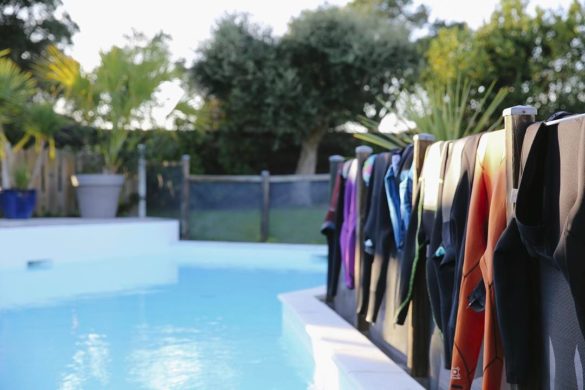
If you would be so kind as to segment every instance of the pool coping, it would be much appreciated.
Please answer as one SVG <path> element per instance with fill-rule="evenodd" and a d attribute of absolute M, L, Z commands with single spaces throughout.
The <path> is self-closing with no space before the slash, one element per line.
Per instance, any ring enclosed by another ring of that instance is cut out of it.
<path fill-rule="evenodd" d="M 40 228 L 58 226 L 74 226 L 93 225 L 139 223 L 155 223 L 173 221 L 173 219 L 154 217 L 146 217 L 142 218 L 136 217 L 99 218 L 63 217 L 34 217 L 36 218 L 22 219 L 0 219 L 0 229 L 29 228 L 35 227 Z"/>
<path fill-rule="evenodd" d="M 146 218 L 85 219 L 79 218 L 38 218 L 27 220 L 0 220 L 0 268 L 8 267 L 25 268 L 30 264 L 41 261 L 53 263 L 75 261 L 87 261 L 107 256 L 119 256 L 145 254 L 163 251 L 179 241 L 179 222 L 172 219 Z"/>
<path fill-rule="evenodd" d="M 370 389 L 389 388 L 403 390 L 425 389 L 420 384 L 378 348 L 365 336 L 344 320 L 320 299 L 325 295 L 325 286 L 316 288 L 301 290 L 283 294 L 277 296 L 283 305 L 284 316 L 294 316 L 293 321 L 299 330 L 307 336 L 306 344 L 312 351 L 316 367 L 315 378 L 317 388 L 330 389 Z"/>

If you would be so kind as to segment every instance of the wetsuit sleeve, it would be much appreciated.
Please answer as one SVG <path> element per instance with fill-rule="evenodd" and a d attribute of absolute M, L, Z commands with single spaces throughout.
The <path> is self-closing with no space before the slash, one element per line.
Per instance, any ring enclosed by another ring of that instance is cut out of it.
<path fill-rule="evenodd" d="M 484 333 L 484 314 L 473 311 L 468 304 L 468 299 L 482 279 L 480 267 L 480 262 L 486 248 L 488 209 L 489 208 L 483 170 L 479 160 L 475 165 L 475 170 L 469 209 L 466 237 L 465 252 L 463 261 L 462 274 L 452 360 L 451 379 L 451 390 L 463 390 L 470 389 L 473 380 Z"/>

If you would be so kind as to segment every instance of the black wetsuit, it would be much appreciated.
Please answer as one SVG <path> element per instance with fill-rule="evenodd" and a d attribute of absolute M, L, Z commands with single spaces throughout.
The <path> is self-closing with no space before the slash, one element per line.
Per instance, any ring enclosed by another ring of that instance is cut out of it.
<path fill-rule="evenodd" d="M 341 252 L 339 243 L 341 228 L 343 221 L 344 190 L 345 186 L 345 179 L 343 178 L 342 171 L 343 164 L 341 164 L 337 173 L 328 211 L 326 215 L 325 220 L 321 228 L 321 233 L 326 236 L 328 245 L 327 291 L 326 294 L 326 301 L 331 301 L 335 296 L 337 292 L 338 281 L 341 268 Z"/>
<path fill-rule="evenodd" d="M 389 255 L 394 245 L 392 239 L 392 232 L 387 201 L 384 189 L 384 176 L 391 162 L 391 153 L 381 153 L 376 156 L 371 175 L 368 188 L 368 201 L 367 212 L 364 225 L 364 255 L 362 278 L 362 286 L 363 292 L 361 302 L 358 302 L 358 313 L 365 317 L 369 322 L 375 322 L 386 286 L 386 273 Z"/>
<path fill-rule="evenodd" d="M 574 387 L 576 355 L 583 359 L 582 343 L 583 337 L 574 338 L 564 322 L 570 322 L 570 316 L 563 318 L 568 313 L 575 313 L 581 336 L 585 334 L 585 118 L 578 118 L 549 126 L 535 124 L 528 129 L 523 145 L 521 178 L 516 198 L 515 215 L 498 242 L 494 256 L 494 282 L 498 321 L 505 351 L 505 362 L 508 382 L 526 385 L 531 388 L 537 388 L 539 375 L 553 374 L 548 370 L 542 370 L 542 362 L 539 358 L 547 346 L 559 343 L 553 352 L 556 362 L 557 388 Z M 552 291 L 545 284 L 552 280 L 545 277 L 556 273 L 562 275 L 570 295 L 562 296 L 563 284 L 557 281 L 553 293 L 558 297 L 541 295 L 540 291 Z M 550 327 L 553 322 L 553 328 L 565 329 L 564 334 L 551 335 L 551 328 L 541 333 L 540 325 Z M 558 384 L 573 377 L 573 383 Z M 549 313 L 540 313 L 544 306 Z M 567 297 L 571 302 L 567 308 Z M 559 360 L 560 353 L 566 355 Z"/>

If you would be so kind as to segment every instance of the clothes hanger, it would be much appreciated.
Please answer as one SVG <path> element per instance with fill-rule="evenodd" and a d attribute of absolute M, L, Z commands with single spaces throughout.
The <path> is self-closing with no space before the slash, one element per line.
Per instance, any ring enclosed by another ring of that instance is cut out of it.
<path fill-rule="evenodd" d="M 546 121 L 543 123 L 547 126 L 555 125 L 562 122 L 569 120 L 576 119 L 583 117 L 585 117 L 585 113 L 581 113 L 583 114 L 576 114 L 562 117 L 562 118 L 550 120 L 551 121 Z"/>

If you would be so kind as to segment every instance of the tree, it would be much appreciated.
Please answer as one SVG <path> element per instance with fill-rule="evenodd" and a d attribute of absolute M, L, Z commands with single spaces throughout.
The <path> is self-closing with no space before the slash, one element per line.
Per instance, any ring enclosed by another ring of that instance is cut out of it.
<path fill-rule="evenodd" d="M 499 5 L 486 23 L 474 31 L 458 26 L 440 29 L 438 35 L 430 42 L 427 54 L 427 67 L 424 73 L 427 80 L 450 79 L 468 77 L 478 94 L 495 82 L 494 92 L 504 87 L 510 92 L 500 107 L 522 104 L 534 105 L 544 117 L 557 110 L 580 112 L 585 102 L 585 59 L 583 55 L 585 48 L 585 36 L 582 30 L 585 23 L 585 5 L 575 0 L 568 9 L 537 9 L 535 15 L 528 14 L 527 0 L 501 0 Z"/>
<path fill-rule="evenodd" d="M 7 57 L 8 50 L 0 51 L 0 157 L 5 161 L 2 164 L 2 188 L 10 188 L 11 184 L 10 180 L 11 174 L 9 167 L 5 162 L 9 158 L 12 146 L 5 133 L 4 128 L 5 125 L 14 121 L 22 112 L 36 91 L 36 85 L 30 73 L 22 70 L 14 61 Z"/>
<path fill-rule="evenodd" d="M 62 4 L 61 0 L 0 0 L 0 49 L 10 49 L 10 56 L 23 70 L 31 70 L 36 56 L 40 55 L 51 43 L 60 46 L 71 44 L 71 37 L 78 30 L 78 26 L 73 22 L 67 13 L 56 12 Z"/>
<path fill-rule="evenodd" d="M 398 20 L 410 23 L 417 27 L 421 27 L 427 22 L 429 14 L 429 10 L 423 3 L 415 7 L 412 0 L 354 0 L 348 4 L 349 8 L 369 13 L 374 13 L 387 18 L 394 22 Z"/>
<path fill-rule="evenodd" d="M 290 23 L 288 32 L 278 40 L 268 31 L 253 24 L 245 16 L 232 16 L 222 20 L 215 29 L 212 39 L 199 49 L 199 57 L 192 69 L 193 80 L 206 100 L 216 99 L 222 120 L 221 131 L 234 131 L 252 134 L 276 133 L 280 137 L 295 137 L 302 146 L 297 166 L 297 173 L 311 173 L 315 171 L 318 146 L 324 135 L 362 114 L 368 106 L 379 106 L 379 98 L 392 104 L 407 79 L 416 73 L 417 61 L 414 46 L 409 40 L 409 32 L 403 25 L 391 23 L 385 18 L 369 13 L 358 13 L 345 9 L 329 7 L 303 13 Z"/>

